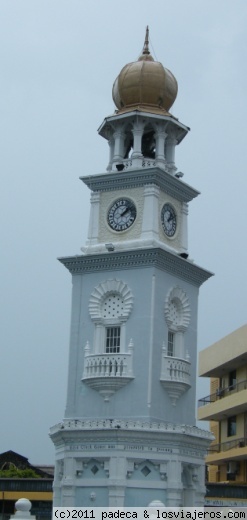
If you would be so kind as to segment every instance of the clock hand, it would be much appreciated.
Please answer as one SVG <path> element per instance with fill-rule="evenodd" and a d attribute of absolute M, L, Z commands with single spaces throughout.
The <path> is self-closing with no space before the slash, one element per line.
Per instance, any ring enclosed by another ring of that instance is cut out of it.
<path fill-rule="evenodd" d="M 127 208 L 123 209 L 125 210 L 121 213 L 121 216 L 124 216 L 129 210 L 128 206 Z"/>

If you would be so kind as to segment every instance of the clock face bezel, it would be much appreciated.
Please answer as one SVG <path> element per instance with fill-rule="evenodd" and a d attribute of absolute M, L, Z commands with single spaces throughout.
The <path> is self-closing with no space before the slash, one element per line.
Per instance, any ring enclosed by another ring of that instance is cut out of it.
<path fill-rule="evenodd" d="M 137 210 L 135 205 L 133 201 L 127 197 L 123 197 L 118 199 L 117 198 L 108 210 L 107 215 L 107 223 L 110 228 L 114 231 L 119 232 L 127 231 L 134 223 L 136 219 L 137 214 Z M 121 213 L 121 208 L 124 210 Z"/>
<path fill-rule="evenodd" d="M 169 203 L 165 203 L 162 208 L 161 213 L 161 219 L 163 230 L 165 234 L 168 238 L 174 238 L 175 235 L 177 230 L 177 214 L 175 208 Z M 166 213 L 170 213 L 170 219 L 166 214 Z"/>

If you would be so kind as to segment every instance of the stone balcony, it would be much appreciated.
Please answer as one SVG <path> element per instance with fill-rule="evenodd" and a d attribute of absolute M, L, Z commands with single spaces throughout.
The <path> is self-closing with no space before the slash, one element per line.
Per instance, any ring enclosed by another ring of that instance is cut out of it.
<path fill-rule="evenodd" d="M 191 364 L 189 360 L 179 358 L 163 354 L 162 357 L 161 369 L 161 373 L 160 380 L 162 385 L 167 391 L 171 399 L 173 405 L 176 406 L 177 401 L 182 394 L 190 388 L 190 368 Z"/>
<path fill-rule="evenodd" d="M 127 353 L 101 354 L 89 354 L 86 350 L 85 355 L 84 370 L 82 380 L 85 383 L 90 387 L 98 391 L 103 396 L 105 401 L 109 401 L 109 398 L 118 390 L 127 384 L 134 378 L 133 373 L 133 356 L 131 351 Z"/>

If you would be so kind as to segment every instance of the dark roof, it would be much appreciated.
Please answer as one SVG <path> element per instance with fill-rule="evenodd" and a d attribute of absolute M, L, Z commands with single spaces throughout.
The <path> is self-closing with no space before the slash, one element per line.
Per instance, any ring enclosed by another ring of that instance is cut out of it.
<path fill-rule="evenodd" d="M 18 469 L 31 469 L 35 471 L 37 475 L 38 475 L 42 478 L 53 478 L 53 473 L 50 468 L 52 466 L 45 466 L 41 470 L 42 466 L 34 466 L 29 463 L 27 458 L 11 450 L 9 450 L 0 454 L 0 470 L 9 469 L 10 466 L 13 465 Z"/>

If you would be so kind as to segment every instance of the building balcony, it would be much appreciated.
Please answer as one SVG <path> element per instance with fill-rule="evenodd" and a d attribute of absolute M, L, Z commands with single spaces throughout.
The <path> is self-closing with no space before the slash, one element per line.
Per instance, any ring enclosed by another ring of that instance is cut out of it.
<path fill-rule="evenodd" d="M 219 388 L 216 393 L 210 395 L 206 397 L 202 398 L 198 401 L 198 420 L 215 420 L 219 421 L 233 415 L 236 415 L 247 411 L 247 380 L 245 380 L 240 382 L 226 388 Z"/>
<path fill-rule="evenodd" d="M 208 454 L 206 459 L 206 463 L 215 464 L 215 465 L 220 464 L 226 463 L 229 461 L 235 460 L 236 461 L 242 459 L 246 459 L 247 455 L 247 437 L 235 438 L 234 439 L 224 442 L 216 444 L 212 443 L 208 449 Z"/>
<path fill-rule="evenodd" d="M 177 401 L 182 394 L 190 388 L 190 365 L 191 367 L 190 361 L 172 356 L 168 356 L 163 354 L 162 357 L 161 369 L 161 373 L 160 380 L 162 385 L 167 391 L 171 400 L 173 405 L 176 406 Z"/>
<path fill-rule="evenodd" d="M 95 390 L 96 390 L 103 396 L 105 401 L 109 401 L 109 398 L 118 390 L 127 384 L 134 378 L 133 373 L 133 358 L 132 353 L 96 354 L 97 355 L 85 353 L 85 360 L 84 371 L 82 381 Z"/>

